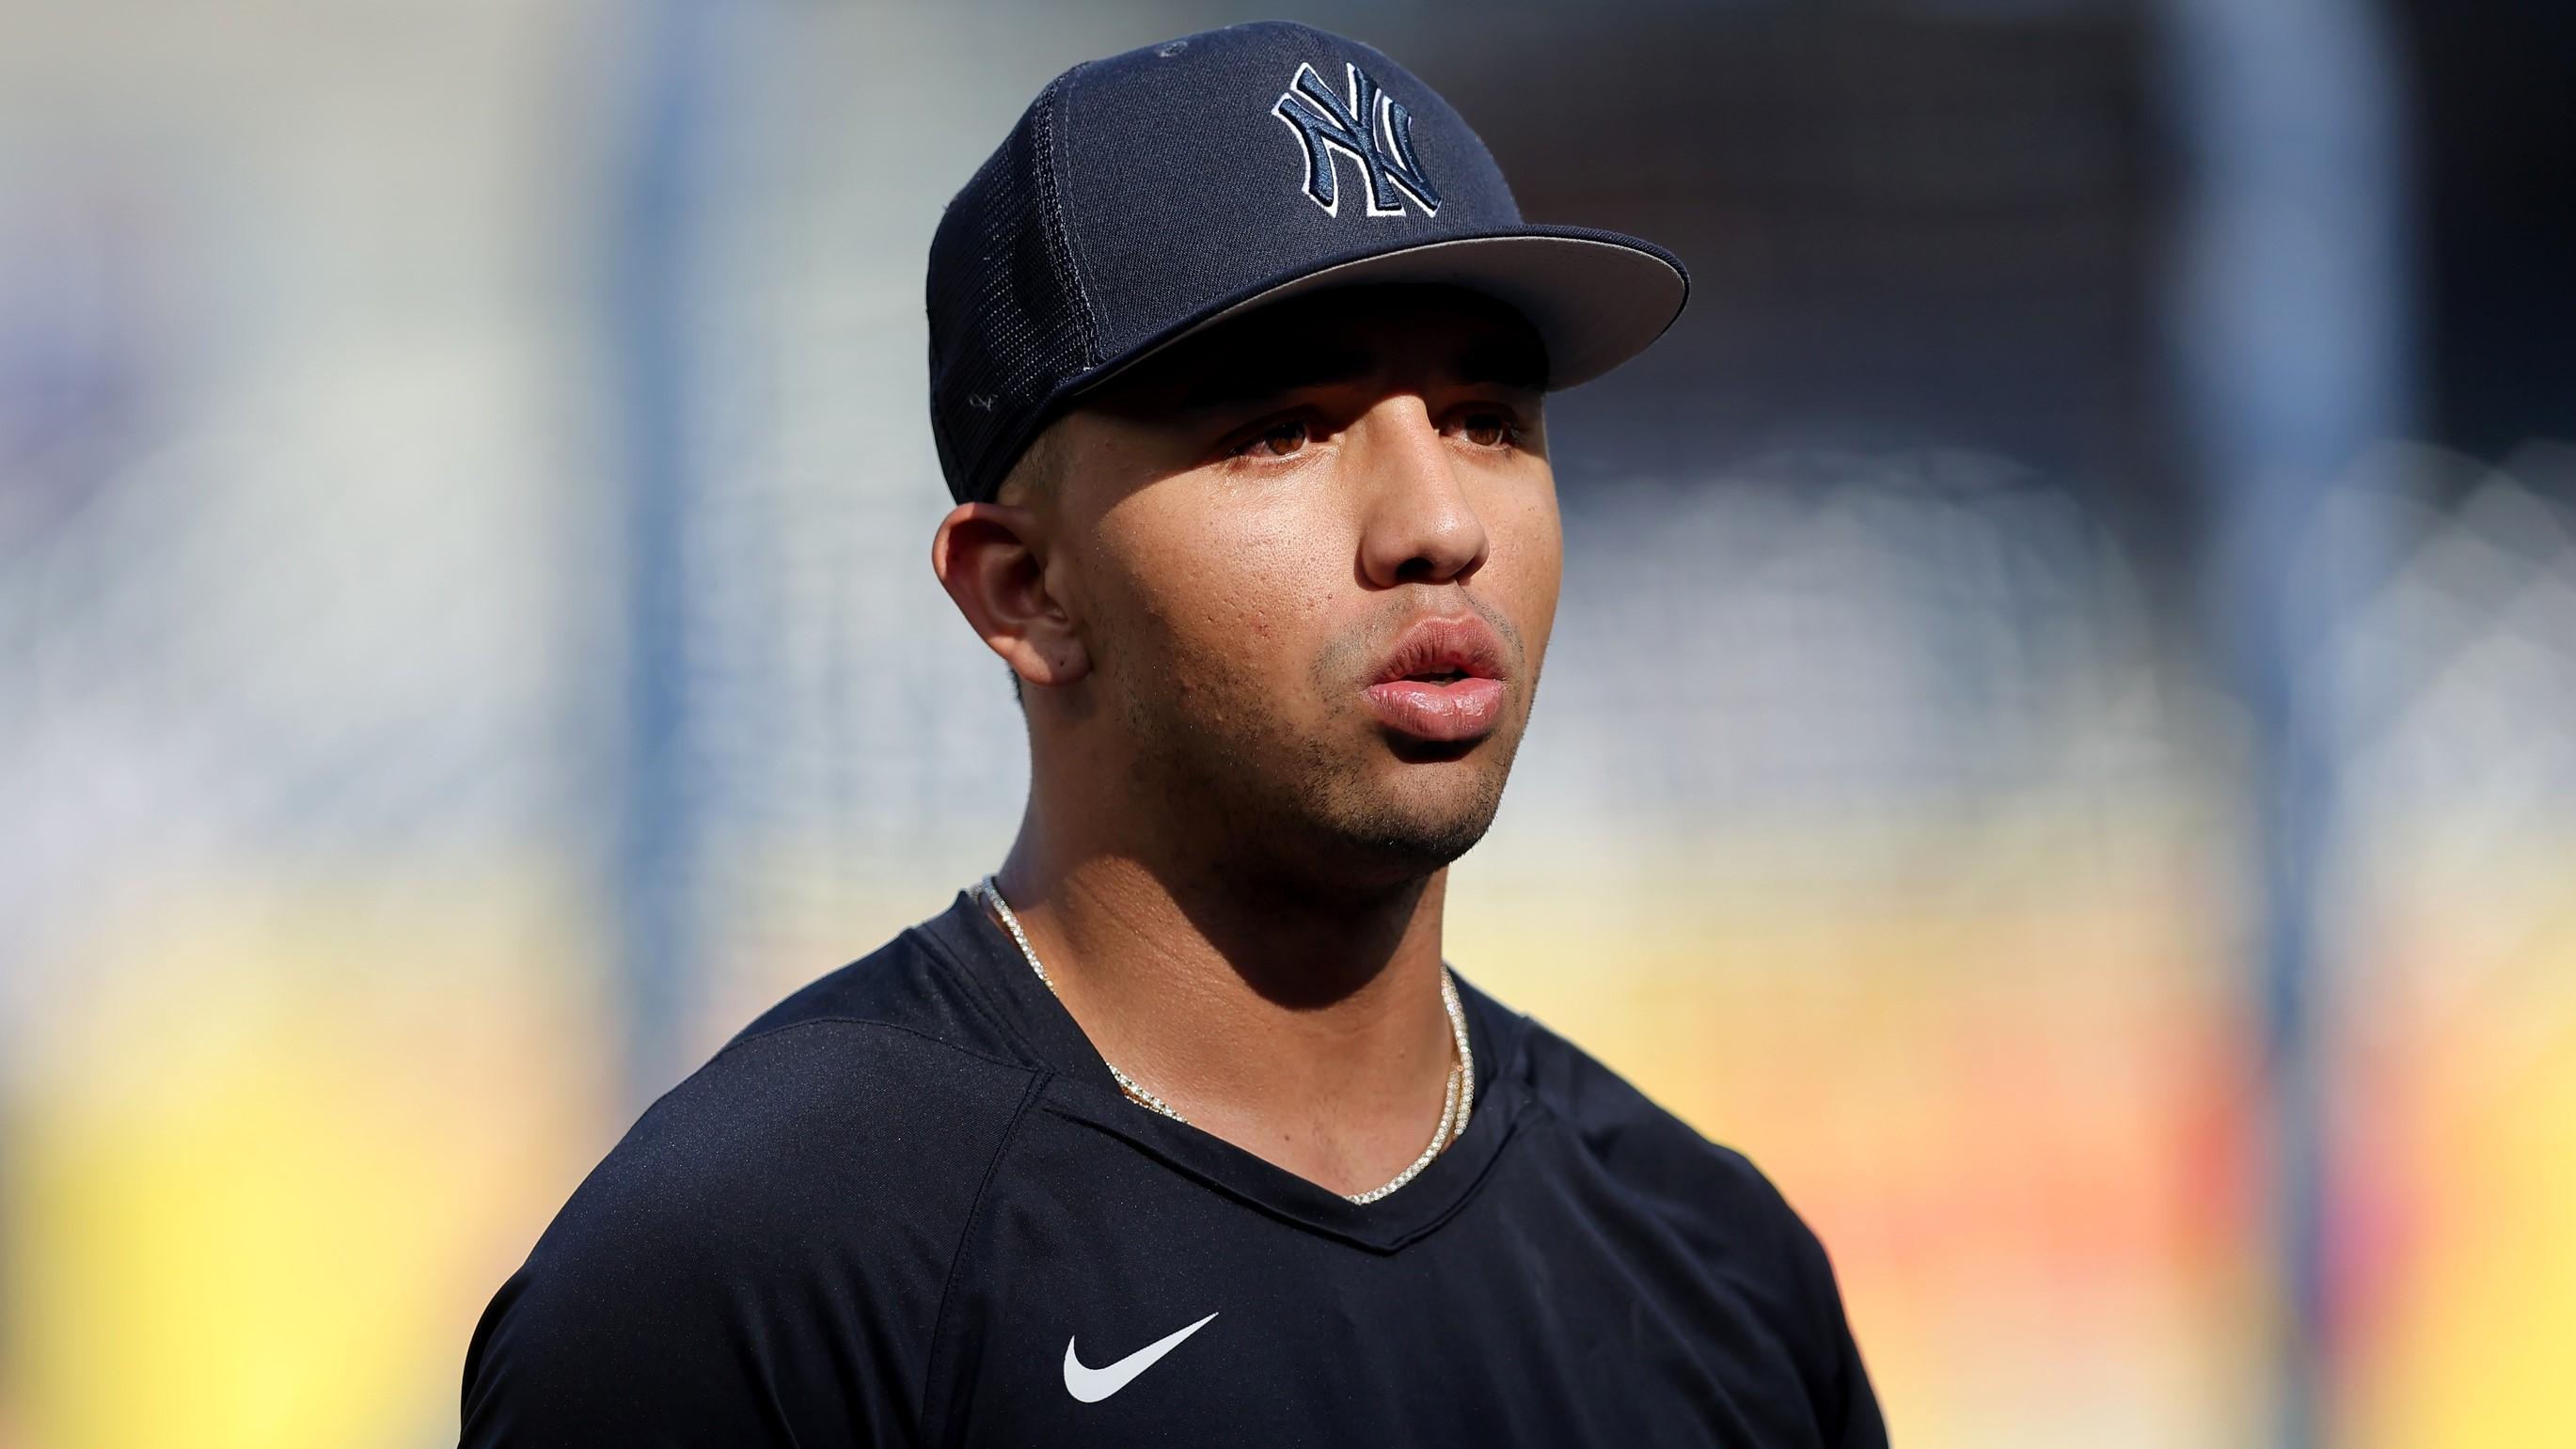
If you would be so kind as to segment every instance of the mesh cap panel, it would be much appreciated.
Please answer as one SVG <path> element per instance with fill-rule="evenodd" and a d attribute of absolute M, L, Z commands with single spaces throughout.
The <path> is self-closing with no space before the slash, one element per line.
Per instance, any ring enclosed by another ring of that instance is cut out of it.
<path fill-rule="evenodd" d="M 1063 378 L 1094 363 L 1094 327 L 1067 251 L 1055 189 L 1059 98 L 1070 73 L 1050 84 L 1023 115 L 1009 136 L 952 201 L 933 237 L 928 278 L 932 423 L 938 454 L 952 494 L 961 501 L 988 499 L 1045 419 L 1037 409 Z"/>

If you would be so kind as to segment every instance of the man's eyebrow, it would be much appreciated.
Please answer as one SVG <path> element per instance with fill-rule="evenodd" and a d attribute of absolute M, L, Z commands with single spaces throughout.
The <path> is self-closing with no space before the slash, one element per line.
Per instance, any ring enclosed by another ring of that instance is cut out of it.
<path fill-rule="evenodd" d="M 1178 399 L 1178 409 L 1196 411 L 1262 402 L 1304 389 L 1345 383 L 1370 374 L 1377 366 L 1377 358 L 1366 348 L 1295 347 L 1237 352 L 1200 369 Z"/>

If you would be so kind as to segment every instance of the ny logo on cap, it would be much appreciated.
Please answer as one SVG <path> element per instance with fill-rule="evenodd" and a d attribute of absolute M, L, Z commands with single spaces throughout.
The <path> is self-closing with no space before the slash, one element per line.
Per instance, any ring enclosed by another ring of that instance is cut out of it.
<path fill-rule="evenodd" d="M 1337 176 L 1333 151 L 1358 161 L 1366 181 L 1366 213 L 1372 217 L 1404 215 L 1403 197 L 1410 196 L 1426 216 L 1436 215 L 1441 200 L 1415 159 L 1410 139 L 1408 111 L 1354 65 L 1346 63 L 1348 94 L 1335 94 L 1310 63 L 1302 63 L 1272 111 L 1294 130 L 1306 156 L 1306 194 L 1329 214 L 1338 215 Z"/>

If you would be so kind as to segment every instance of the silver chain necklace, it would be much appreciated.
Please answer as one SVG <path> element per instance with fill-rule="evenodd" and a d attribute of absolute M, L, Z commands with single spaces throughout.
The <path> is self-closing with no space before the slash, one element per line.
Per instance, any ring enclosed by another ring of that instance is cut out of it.
<path fill-rule="evenodd" d="M 1463 1134 L 1472 1108 L 1474 1072 L 1468 1031 L 1452 975 L 1444 966 L 1441 972 L 1442 999 L 1451 1027 L 1457 1060 L 1447 1079 L 1443 1113 L 1429 1145 L 1411 1164 L 1387 1183 L 1363 1193 L 1342 1195 L 1349 1201 L 1363 1206 L 1388 1196 L 1414 1179 L 1456 1136 Z M 994 910 L 1019 947 L 1035 975 L 1052 993 L 1060 996 L 1016 916 L 1001 895 L 996 876 L 988 875 L 977 886 L 978 895 Z M 1188 1119 L 1113 1064 L 1104 1063 L 1128 1099 L 1186 1126 Z"/>

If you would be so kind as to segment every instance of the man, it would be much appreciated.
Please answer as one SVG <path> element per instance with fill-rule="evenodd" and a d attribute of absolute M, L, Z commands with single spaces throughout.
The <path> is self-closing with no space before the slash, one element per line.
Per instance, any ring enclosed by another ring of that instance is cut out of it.
<path fill-rule="evenodd" d="M 1746 1158 L 1702 1139 L 1575 1048 L 1457 980 L 1440 955 L 1446 868 L 1487 830 L 1531 709 L 1558 592 L 1561 550 L 1542 394 L 1598 374 L 1649 343 L 1679 312 L 1685 281 L 1668 253 L 1626 237 L 1524 224 L 1482 143 L 1431 90 L 1377 51 L 1302 27 L 1266 23 L 1202 34 L 1076 68 L 1050 84 L 945 214 L 930 259 L 932 414 L 955 506 L 932 545 L 936 575 L 1022 691 L 1033 775 L 1020 835 L 998 872 L 883 948 L 791 995 L 650 1109 L 578 1191 L 486 1312 L 467 1354 L 463 1436 L 470 1443 L 1879 1445 L 1886 1434 L 1823 1247 Z"/>

